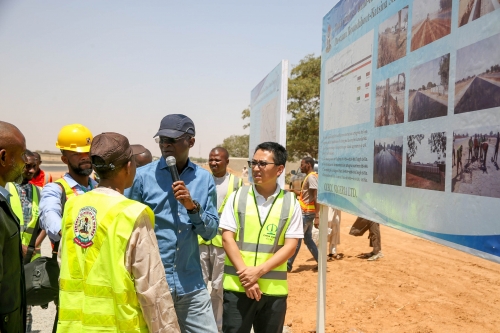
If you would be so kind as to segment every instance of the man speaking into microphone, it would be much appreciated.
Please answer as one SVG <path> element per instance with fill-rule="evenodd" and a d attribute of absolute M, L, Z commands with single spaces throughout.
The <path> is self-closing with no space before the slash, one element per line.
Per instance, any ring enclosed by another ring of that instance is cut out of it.
<path fill-rule="evenodd" d="M 217 210 L 216 187 L 212 176 L 208 171 L 196 165 L 189 160 L 189 151 L 195 142 L 195 126 L 190 118 L 181 114 L 169 114 L 162 119 L 159 130 L 154 137 L 159 145 L 162 157 L 158 160 L 138 169 L 132 187 L 125 191 L 125 195 L 150 207 L 155 214 L 155 231 L 162 259 L 180 327 L 182 332 L 204 332 L 217 333 L 217 328 L 212 309 L 210 297 L 203 279 L 199 260 L 198 235 L 207 240 L 211 239 L 216 235 L 219 223 Z"/>

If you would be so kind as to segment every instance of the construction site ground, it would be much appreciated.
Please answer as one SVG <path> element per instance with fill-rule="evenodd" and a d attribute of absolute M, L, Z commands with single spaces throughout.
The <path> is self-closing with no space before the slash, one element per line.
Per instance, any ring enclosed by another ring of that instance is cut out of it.
<path fill-rule="evenodd" d="M 422 333 L 443 332 L 480 333 L 498 332 L 500 321 L 498 314 L 500 307 L 500 265 L 381 225 L 383 259 L 371 262 L 355 257 L 361 253 L 370 251 L 367 237 L 352 237 L 348 233 L 356 217 L 343 212 L 341 224 L 341 243 L 337 249 L 346 256 L 341 260 L 327 262 L 326 332 L 347 332 L 354 333 L 395 332 Z M 302 246 L 294 265 L 294 271 L 288 275 L 290 289 L 285 331 L 294 333 L 315 332 L 318 273 L 313 271 L 315 263 L 306 247 Z M 33 332 L 50 333 L 55 310 L 52 303 L 48 310 L 34 307 Z M 44 255 L 50 250 L 48 242 L 44 242 Z"/>

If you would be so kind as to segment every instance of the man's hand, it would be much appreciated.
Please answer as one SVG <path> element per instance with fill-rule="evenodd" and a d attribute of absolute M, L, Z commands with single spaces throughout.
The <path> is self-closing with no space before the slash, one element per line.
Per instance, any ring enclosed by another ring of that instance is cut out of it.
<path fill-rule="evenodd" d="M 261 273 L 263 273 L 260 267 L 248 266 L 241 270 L 237 271 L 240 281 L 242 284 L 244 288 L 249 287 L 256 283 L 259 278 L 264 274 Z"/>
<path fill-rule="evenodd" d="M 255 283 L 249 287 L 245 287 L 246 296 L 257 301 L 259 301 L 261 298 L 262 293 L 258 284 L 259 283 Z"/>
<path fill-rule="evenodd" d="M 173 183 L 172 187 L 174 194 L 175 198 L 188 210 L 193 210 L 196 206 L 193 201 L 190 195 L 189 191 L 185 185 L 184 181 L 180 180 Z"/>
<path fill-rule="evenodd" d="M 28 247 L 27 245 L 22 244 L 22 254 L 24 258 L 27 255 Z M 39 253 L 40 249 L 40 247 L 34 249 L 33 254 L 34 255 L 38 253 Z"/>
<path fill-rule="evenodd" d="M 319 217 L 315 217 L 314 219 L 314 223 L 313 221 L 315 227 L 319 229 Z"/>

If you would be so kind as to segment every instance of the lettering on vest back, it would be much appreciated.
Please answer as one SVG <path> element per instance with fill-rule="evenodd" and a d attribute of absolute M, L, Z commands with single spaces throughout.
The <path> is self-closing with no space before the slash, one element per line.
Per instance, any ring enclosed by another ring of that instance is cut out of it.
<path fill-rule="evenodd" d="M 81 208 L 75 221 L 73 229 L 75 235 L 74 242 L 83 248 L 87 248 L 93 245 L 92 239 L 93 239 L 96 233 L 97 227 L 97 223 L 96 218 L 97 212 L 95 208 L 90 206 L 85 207 Z"/>

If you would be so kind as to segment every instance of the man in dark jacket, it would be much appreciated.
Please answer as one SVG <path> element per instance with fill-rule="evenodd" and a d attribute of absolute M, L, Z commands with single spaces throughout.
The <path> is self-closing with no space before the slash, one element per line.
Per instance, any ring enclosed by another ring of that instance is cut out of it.
<path fill-rule="evenodd" d="M 25 153 L 26 147 L 24 135 L 12 124 L 0 121 L 0 332 L 16 333 L 25 332 L 26 312 L 25 286 L 19 222 L 8 203 L 9 194 L 4 187 L 7 182 L 22 182 L 22 173 L 25 163 Z"/>

